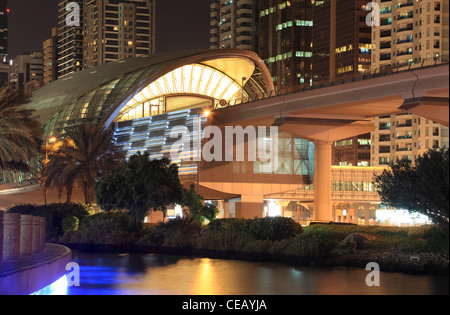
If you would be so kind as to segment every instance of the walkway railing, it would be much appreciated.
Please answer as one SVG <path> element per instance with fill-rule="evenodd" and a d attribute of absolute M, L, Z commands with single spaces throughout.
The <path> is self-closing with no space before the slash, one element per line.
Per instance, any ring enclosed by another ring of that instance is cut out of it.
<path fill-rule="evenodd" d="M 285 95 L 332 86 L 369 79 L 386 76 L 398 73 L 412 71 L 440 65 L 449 64 L 449 55 L 443 55 L 438 57 L 428 58 L 411 62 L 391 64 L 384 65 L 380 67 L 357 73 L 352 73 L 346 76 L 339 76 L 339 78 L 332 82 L 328 80 L 325 80 L 308 84 L 296 85 L 290 88 L 280 90 L 276 92 L 274 91 L 266 95 L 258 94 L 250 97 L 238 98 L 224 104 L 218 104 L 215 109 L 220 109 L 253 102 L 278 96 Z"/>

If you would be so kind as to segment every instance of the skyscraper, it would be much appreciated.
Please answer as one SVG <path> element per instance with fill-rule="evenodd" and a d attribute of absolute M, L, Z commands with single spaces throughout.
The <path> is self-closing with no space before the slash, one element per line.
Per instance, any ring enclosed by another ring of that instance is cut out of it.
<path fill-rule="evenodd" d="M 449 55 L 449 2 L 441 0 L 424 0 L 420 1 L 406 0 L 393 0 L 388 2 L 381 0 L 376 0 L 380 8 L 380 26 L 372 28 L 372 39 L 373 43 L 372 60 L 372 69 L 389 68 L 397 68 L 410 67 L 408 65 L 419 64 L 428 59 L 438 58 Z"/>
<path fill-rule="evenodd" d="M 259 23 L 259 42 L 257 51 L 259 55 L 266 63 L 272 75 L 275 87 L 279 93 L 287 92 L 296 86 L 307 85 L 309 86 L 312 82 L 313 16 L 313 5 L 311 0 L 298 0 L 294 1 L 276 0 L 260 0 L 258 13 Z"/>
<path fill-rule="evenodd" d="M 8 5 L 8 0 L 2 0 L 0 3 L 0 86 L 5 85 L 8 81 L 8 66 L 6 62 L 6 57 L 8 53 L 8 12 L 9 14 Z"/>
<path fill-rule="evenodd" d="M 327 0 L 315 2 L 314 13 L 314 25 L 313 30 L 314 34 L 313 65 L 313 78 L 314 82 L 334 81 L 335 80 L 353 76 L 358 73 L 370 71 L 371 59 L 371 27 L 366 24 L 367 9 L 368 0 Z"/>
<path fill-rule="evenodd" d="M 58 62 L 57 58 L 58 54 L 58 36 L 57 34 L 58 30 L 55 26 L 52 30 L 52 36 L 48 39 L 43 42 L 43 51 L 44 55 L 43 57 L 44 65 L 43 72 L 44 70 L 43 79 L 43 83 L 46 84 L 57 79 L 58 77 Z"/>
<path fill-rule="evenodd" d="M 32 52 L 30 53 L 22 54 L 17 56 L 10 61 L 9 74 L 9 81 L 11 89 L 20 90 L 24 91 L 25 93 L 30 92 L 38 87 L 42 85 L 43 75 L 43 52 Z M 26 86 L 30 83 L 29 87 Z"/>
<path fill-rule="evenodd" d="M 133 57 L 148 56 L 155 52 L 155 0 L 84 0 L 84 9 L 83 32 L 84 36 L 83 49 L 83 67 L 86 68 Z"/>
<path fill-rule="evenodd" d="M 58 53 L 58 78 L 62 78 L 72 73 L 79 71 L 83 69 L 83 21 L 82 17 L 83 11 L 83 0 L 60 0 L 58 6 L 58 44 L 59 48 Z M 80 11 L 80 24 L 79 26 L 68 24 L 66 18 L 68 14 L 67 7 L 69 3 L 74 3 L 78 4 Z"/>
<path fill-rule="evenodd" d="M 420 66 L 423 62 L 426 66 L 442 59 L 448 60 L 449 48 L 449 2 L 441 0 L 424 0 L 420 1 L 406 0 L 394 0 L 390 1 L 376 0 L 380 8 L 380 26 L 372 27 L 373 48 L 372 53 L 372 71 L 379 71 L 380 69 L 393 68 L 401 70 Z M 401 158 L 413 160 L 431 148 L 436 147 L 449 146 L 449 128 L 429 120 L 410 113 L 397 114 L 374 118 L 374 123 L 377 129 L 372 134 L 372 166 L 387 164 Z"/>
<path fill-rule="evenodd" d="M 257 47 L 258 31 L 257 19 L 255 18 L 259 0 L 238 0 L 234 1 L 228 0 L 213 0 L 210 6 L 210 49 L 234 48 L 251 50 L 256 51 Z"/>
<path fill-rule="evenodd" d="M 8 6 L 8 1 L 6 0 L 2 0 L 0 3 L 0 62 L 5 62 L 4 58 L 8 53 L 8 15 L 9 11 Z"/>

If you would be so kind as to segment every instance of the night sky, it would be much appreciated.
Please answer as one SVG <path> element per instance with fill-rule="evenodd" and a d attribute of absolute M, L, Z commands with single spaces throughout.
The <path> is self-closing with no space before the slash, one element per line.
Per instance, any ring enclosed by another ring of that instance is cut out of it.
<path fill-rule="evenodd" d="M 209 46 L 209 8 L 210 0 L 157 0 L 156 7 L 156 52 L 164 52 L 189 49 L 207 49 Z M 38 51 L 42 51 L 42 42 L 51 36 L 51 28 L 57 25 L 57 6 L 58 0 L 9 0 L 10 15 L 9 16 L 9 57 L 13 58 L 17 55 L 25 52 Z"/>

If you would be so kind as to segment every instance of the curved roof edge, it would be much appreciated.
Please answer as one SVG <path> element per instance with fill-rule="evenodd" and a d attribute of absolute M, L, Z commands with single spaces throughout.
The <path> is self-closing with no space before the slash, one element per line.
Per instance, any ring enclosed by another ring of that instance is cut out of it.
<path fill-rule="evenodd" d="M 254 51 L 240 49 L 219 49 L 215 50 L 209 50 L 182 58 L 178 59 L 174 62 L 163 68 L 155 72 L 145 80 L 142 81 L 133 87 L 112 107 L 110 112 L 102 119 L 101 123 L 107 126 L 111 124 L 114 119 L 119 113 L 123 106 L 145 87 L 164 75 L 184 65 L 196 63 L 200 63 L 210 61 L 217 59 L 230 58 L 244 58 L 251 61 L 261 70 L 266 87 L 267 94 L 271 94 L 275 90 L 270 72 L 265 64 Z"/>

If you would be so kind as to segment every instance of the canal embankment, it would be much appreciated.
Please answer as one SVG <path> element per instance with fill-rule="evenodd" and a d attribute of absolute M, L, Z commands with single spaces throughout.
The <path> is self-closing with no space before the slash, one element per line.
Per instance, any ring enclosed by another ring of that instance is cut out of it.
<path fill-rule="evenodd" d="M 16 213 L 5 213 L 0 210 L 0 295 L 26 295 L 31 294 L 49 285 L 66 274 L 66 265 L 72 260 L 71 250 L 67 247 L 61 245 L 46 243 L 46 221 L 44 217 L 29 215 L 23 215 Z"/>
<path fill-rule="evenodd" d="M 269 218 L 248 220 L 240 219 L 224 219 L 216 220 L 204 227 L 186 218 L 137 230 L 133 230 L 126 222 L 126 217 L 116 213 L 97 215 L 94 220 L 87 219 L 77 230 L 66 233 L 58 239 L 60 243 L 77 250 L 96 252 L 125 252 L 185 255 L 212 258 L 275 262 L 303 266 L 344 266 L 365 268 L 369 262 L 376 262 L 382 271 L 397 272 L 412 274 L 448 275 L 448 238 L 436 226 L 412 227 L 405 228 L 397 227 L 363 226 L 313 226 L 302 228 L 291 220 L 284 218 Z"/>

